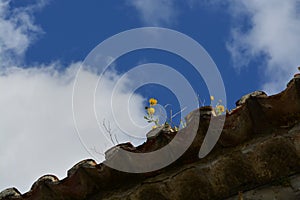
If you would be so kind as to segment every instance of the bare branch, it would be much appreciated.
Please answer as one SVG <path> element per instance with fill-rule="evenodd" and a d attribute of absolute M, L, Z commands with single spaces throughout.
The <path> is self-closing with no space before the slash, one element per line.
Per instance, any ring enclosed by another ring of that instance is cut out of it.
<path fill-rule="evenodd" d="M 103 119 L 103 123 L 102 124 L 105 130 L 109 136 L 111 141 L 113 145 L 116 145 L 116 143 L 113 138 L 111 126 L 109 120 L 106 124 L 105 121 L 106 123 L 105 119 Z"/>
<path fill-rule="evenodd" d="M 94 151 L 94 152 L 103 156 L 105 156 L 105 154 L 101 152 L 97 151 L 96 147 L 92 147 L 94 148 L 90 148 L 90 150 Z"/>
<path fill-rule="evenodd" d="M 179 114 L 187 108 L 188 107 L 185 107 L 170 117 L 173 118 Z"/>
<path fill-rule="evenodd" d="M 173 124 L 172 119 L 173 119 L 172 114 L 172 109 L 170 109 L 170 124 Z"/>
<path fill-rule="evenodd" d="M 119 143 L 119 142 L 117 138 L 117 136 L 118 135 L 114 134 L 115 138 L 115 140 L 117 143 L 118 145 Z"/>
<path fill-rule="evenodd" d="M 167 104 L 163 107 L 166 108 L 169 106 L 173 106 L 171 104 Z"/>

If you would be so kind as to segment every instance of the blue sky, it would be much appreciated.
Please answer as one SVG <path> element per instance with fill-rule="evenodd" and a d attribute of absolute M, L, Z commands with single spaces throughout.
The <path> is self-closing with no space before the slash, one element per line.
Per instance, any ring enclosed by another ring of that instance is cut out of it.
<path fill-rule="evenodd" d="M 256 90 L 263 90 L 272 95 L 284 89 L 286 84 L 297 70 L 299 63 L 300 25 L 299 0 L 274 0 L 272 4 L 267 0 L 240 1 L 236 0 L 226 2 L 219 0 L 205 1 L 189 0 L 185 1 L 167 0 L 86 1 L 44 0 L 0 0 L 0 90 L 2 94 L 0 98 L 1 113 L 0 158 L 5 161 L 0 163 L 0 190 L 14 185 L 22 191 L 28 190 L 33 182 L 43 174 L 52 173 L 63 179 L 67 170 L 78 161 L 92 156 L 82 145 L 75 131 L 72 115 L 72 89 L 76 73 L 85 58 L 99 43 L 116 34 L 130 29 L 151 26 L 169 28 L 188 35 L 204 47 L 218 67 L 226 89 L 227 105 L 229 109 L 234 108 L 234 103 L 243 95 Z M 108 108 L 110 103 L 106 97 L 112 90 L 113 84 L 122 74 L 136 65 L 154 62 L 164 64 L 177 69 L 190 81 L 202 101 L 209 105 L 209 94 L 201 76 L 196 76 L 187 62 L 174 54 L 157 50 L 146 49 L 129 53 L 116 60 L 111 66 L 110 78 L 103 79 L 104 86 L 97 97 L 102 100 L 98 108 L 113 127 L 113 116 Z M 144 106 L 148 97 L 156 97 L 162 105 L 170 103 L 175 111 L 179 109 L 176 97 L 168 88 L 153 84 L 143 86 L 132 95 L 128 93 L 128 88 L 124 87 L 117 91 L 117 104 L 121 106 L 117 115 L 125 122 L 129 118 L 120 111 L 124 107 L 124 99 L 132 98 L 130 108 L 132 117 L 138 125 L 143 125 Z M 79 124 L 87 132 L 94 132 L 98 127 L 92 123 L 86 110 L 90 105 L 79 109 L 84 119 Z M 87 85 L 98 79 L 97 73 L 85 72 L 83 79 Z M 104 151 L 113 144 L 103 144 L 99 151 Z M 78 101 L 86 106 L 88 100 L 83 98 Z M 80 96 L 88 96 L 87 91 L 81 91 Z M 24 164 L 23 168 L 18 167 L 20 162 Z M 145 131 L 138 133 L 141 138 Z M 121 136 L 121 140 L 127 139 Z"/>
<path fill-rule="evenodd" d="M 30 66 L 35 63 L 50 63 L 54 61 L 59 61 L 65 66 L 72 62 L 82 61 L 91 50 L 98 44 L 109 37 L 125 30 L 146 26 L 160 26 L 170 28 L 179 31 L 188 35 L 199 42 L 206 49 L 218 66 L 227 88 L 231 88 L 228 95 L 230 107 L 234 106 L 233 102 L 243 94 L 259 88 L 258 81 L 252 82 L 249 76 L 242 76 L 233 68 L 229 53 L 226 47 L 226 42 L 229 41 L 232 22 L 231 17 L 227 12 L 220 12 L 223 8 L 214 8 L 210 9 L 207 5 L 190 5 L 186 3 L 167 3 L 165 10 L 169 10 L 169 15 L 156 19 L 155 14 L 142 14 L 143 10 L 137 10 L 134 3 L 124 2 L 118 5 L 112 1 L 108 1 L 100 3 L 96 1 L 92 1 L 88 4 L 80 2 L 72 2 L 72 6 L 68 1 L 54 1 L 49 3 L 43 10 L 35 14 L 35 23 L 41 27 L 44 33 L 39 35 L 37 41 L 32 44 L 25 53 L 25 63 Z M 160 60 L 155 56 L 145 54 L 134 57 L 136 63 L 145 58 L 148 62 L 152 59 Z M 241 72 L 246 74 L 250 73 L 257 76 L 256 72 L 250 68 Z M 243 79 L 243 87 L 233 87 L 241 84 Z M 170 62 L 171 59 L 165 59 L 165 62 Z M 125 63 L 119 60 L 119 63 Z M 135 62 L 132 61 L 131 66 Z"/>

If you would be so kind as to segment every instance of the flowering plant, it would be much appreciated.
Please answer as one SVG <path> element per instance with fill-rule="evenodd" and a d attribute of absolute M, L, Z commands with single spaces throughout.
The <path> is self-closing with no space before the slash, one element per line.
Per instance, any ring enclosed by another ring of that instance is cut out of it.
<path fill-rule="evenodd" d="M 147 112 L 147 115 L 143 117 L 145 118 L 143 119 L 146 119 L 148 123 L 153 123 L 156 125 L 151 128 L 157 128 L 155 127 L 159 126 L 159 121 L 158 117 L 156 120 L 154 117 L 155 110 L 154 106 L 157 104 L 157 100 L 153 98 L 150 98 L 149 101 L 149 106 L 146 106 L 145 108 Z"/>
<path fill-rule="evenodd" d="M 213 106 L 213 115 L 217 116 L 221 115 L 225 112 L 225 108 L 222 104 L 222 102 L 220 99 L 214 108 Z M 210 96 L 211 102 L 214 101 L 214 96 Z"/>
<path fill-rule="evenodd" d="M 156 111 L 154 107 L 156 106 L 158 101 L 154 98 L 150 98 L 149 101 L 149 106 L 146 106 L 145 108 L 147 112 L 147 115 L 143 118 L 146 119 L 148 123 L 152 123 L 156 124 L 151 128 L 154 129 L 158 127 L 163 127 L 167 130 L 171 131 L 172 132 L 176 132 L 179 130 L 179 126 L 180 127 L 184 128 L 186 125 L 184 121 L 182 120 L 180 120 L 180 125 L 176 126 L 174 125 L 173 127 L 173 123 L 172 119 L 182 112 L 185 108 L 178 112 L 174 114 L 172 114 L 172 110 L 170 110 L 170 117 L 164 116 L 164 114 L 160 112 L 160 114 L 167 118 L 169 122 L 166 121 L 164 124 L 160 125 L 159 123 L 159 119 L 154 117 L 154 114 Z M 171 104 L 168 104 L 163 107 L 166 108 Z"/>

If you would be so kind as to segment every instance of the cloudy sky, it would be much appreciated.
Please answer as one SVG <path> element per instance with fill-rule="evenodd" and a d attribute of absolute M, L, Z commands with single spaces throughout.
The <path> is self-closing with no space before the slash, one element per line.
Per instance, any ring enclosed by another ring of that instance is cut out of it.
<path fill-rule="evenodd" d="M 173 54 L 156 50 L 147 49 L 132 52 L 122 56 L 111 63 L 110 68 L 100 81 L 99 87 L 94 87 L 100 77 L 97 69 L 88 67 L 82 71 L 87 56 L 99 43 L 116 34 L 130 29 L 151 26 L 169 28 L 185 34 L 203 46 L 217 66 L 225 86 L 227 99 L 227 107 L 231 109 L 238 98 L 247 93 L 257 90 L 264 90 L 270 95 L 283 90 L 299 66 L 300 45 L 300 0 L 279 0 L 227 1 L 215 0 L 207 1 L 189 0 L 185 1 L 163 0 L 87 1 L 43 0 L 0 0 L 0 149 L 0 190 L 10 187 L 16 187 L 22 192 L 28 191 L 34 181 L 44 174 L 56 174 L 60 179 L 66 177 L 66 171 L 79 161 L 88 158 L 101 159 L 103 152 L 112 145 L 106 129 L 110 130 L 119 142 L 130 141 L 135 144 L 142 142 L 149 127 L 143 119 L 148 98 L 153 97 L 157 98 L 162 106 L 170 103 L 174 112 L 179 111 L 177 98 L 180 94 L 157 84 L 146 84 L 133 92 L 131 87 L 136 84 L 134 79 L 122 75 L 135 66 L 148 63 L 161 63 L 177 69 L 184 66 L 182 73 L 187 80 L 191 82 L 202 102 L 209 102 L 209 94 L 203 79 L 194 77 L 189 69 L 189 64 Z M 172 80 L 173 76 L 160 72 L 145 74 L 151 77 Z M 80 68 L 81 90 L 73 87 Z M 120 133 L 120 129 L 128 131 L 132 134 L 126 135 Z M 114 88 L 117 81 L 122 80 L 121 86 Z M 99 141 L 99 145 L 91 144 L 87 141 Z M 106 57 L 107 64 L 114 58 Z M 75 101 L 71 96 L 76 89 Z M 111 110 L 112 100 L 116 110 Z M 113 101 L 111 97 L 113 90 Z"/>

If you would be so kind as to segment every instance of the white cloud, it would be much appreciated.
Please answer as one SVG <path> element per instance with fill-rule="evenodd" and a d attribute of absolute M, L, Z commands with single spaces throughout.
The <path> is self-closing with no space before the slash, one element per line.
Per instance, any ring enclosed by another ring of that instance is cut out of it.
<path fill-rule="evenodd" d="M 15 186 L 24 192 L 28 190 L 32 183 L 44 174 L 54 174 L 61 178 L 65 176 L 67 170 L 80 160 L 92 157 L 83 147 L 75 130 L 72 113 L 72 89 L 76 70 L 81 63 L 75 63 L 68 67 L 64 73 L 55 71 L 54 66 L 39 68 L 32 68 L 24 69 L 15 67 L 6 69 L 4 73 L 0 76 L 0 89 L 1 93 L 0 102 L 0 108 L 1 112 L 0 119 L 0 128 L 1 132 L 0 145 L 0 156 L 2 161 L 0 163 L 0 190 L 8 187 Z M 83 138 L 88 133 L 96 133 L 98 138 L 88 138 L 92 140 L 96 139 L 100 142 L 96 149 L 103 152 L 112 145 L 105 141 L 103 136 L 94 122 L 93 117 L 87 110 L 91 105 L 90 99 L 86 99 L 86 89 L 79 93 L 83 100 L 80 113 L 86 113 L 81 119 L 80 123 L 86 131 L 80 133 Z M 116 91 L 116 100 L 118 105 L 123 105 L 128 99 L 132 98 L 131 116 L 140 116 L 140 120 L 143 121 L 143 107 L 144 99 L 138 95 L 127 93 L 125 87 L 120 90 Z M 111 122 L 112 128 L 121 143 L 129 139 L 116 128 L 115 119 L 111 112 L 109 99 L 105 99 L 98 104 L 95 110 L 102 111 L 102 117 Z M 109 77 L 104 78 L 100 93 L 96 99 L 100 99 L 104 96 L 108 96 L 113 89 L 113 82 L 120 77 L 112 72 Z M 85 71 L 83 77 L 87 86 L 92 85 L 98 79 L 98 75 Z M 124 119 L 128 116 L 126 112 L 116 113 Z M 92 147 L 87 144 L 87 148 L 94 148 Z"/>
<path fill-rule="evenodd" d="M 300 1 L 294 0 L 287 0 L 285 1 L 275 0 L 271 2 L 266 0 L 240 1 L 235 0 L 229 3 L 230 12 L 235 20 L 235 24 L 232 30 L 232 39 L 228 44 L 228 48 L 232 55 L 233 60 L 236 67 L 240 68 L 248 65 L 250 61 L 260 56 L 265 56 L 265 65 L 258 68 L 262 71 L 264 79 L 262 88 L 269 93 L 275 93 L 284 89 L 287 82 L 292 78 L 293 74 L 297 71 L 297 67 L 300 63 L 299 57 L 300 53 L 300 18 L 299 11 Z M 245 30 L 245 25 L 241 19 L 245 20 L 245 16 L 249 23 L 249 27 Z"/>
<path fill-rule="evenodd" d="M 10 68 L 6 70 L 5 75 L 0 76 L 0 89 L 1 93 L 0 104 L 1 113 L 0 117 L 2 122 L 0 126 L 1 133 L 0 148 L 0 156 L 2 160 L 0 164 L 0 177 L 1 175 L 0 189 L 11 186 L 16 186 L 22 191 L 28 190 L 31 183 L 43 174 L 52 172 L 60 176 L 65 176 L 63 170 L 71 166 L 75 161 L 74 159 L 82 158 L 88 155 L 83 150 L 74 134 L 72 117 L 69 116 L 71 111 L 70 105 L 71 83 L 67 82 L 70 71 L 63 76 L 59 76 L 52 68 L 42 69 L 32 68 L 28 69 L 14 68 Z"/>
<path fill-rule="evenodd" d="M 177 14 L 177 12 L 175 8 L 175 1 L 173 0 L 127 0 L 128 4 L 132 6 L 137 10 L 142 21 L 148 26 L 157 26 L 173 24 Z"/>
<path fill-rule="evenodd" d="M 14 9 L 10 9 L 10 1 L 0 0 L 0 57 L 1 61 L 0 72 L 0 123 L 0 160 L 0 191 L 9 187 L 17 187 L 22 193 L 29 190 L 33 182 L 43 175 L 48 174 L 53 174 L 61 178 L 65 177 L 67 170 L 81 160 L 92 157 L 85 149 L 81 143 L 75 129 L 72 112 L 72 92 L 75 75 L 81 63 L 73 63 L 62 72 L 55 69 L 62 69 L 59 62 L 46 66 L 42 64 L 38 66 L 26 66 L 26 69 L 22 68 L 22 58 L 31 44 L 42 31 L 34 22 L 32 13 L 46 5 L 44 0 L 35 5 Z M 139 125 L 145 123 L 143 119 L 143 106 L 144 100 L 141 96 L 129 93 L 125 86 L 115 91 L 117 104 L 130 100 L 130 114 L 136 118 Z M 84 115 L 79 123 L 84 125 L 84 129 L 91 133 L 96 133 L 99 140 L 99 148 L 97 145 L 97 151 L 103 152 L 112 145 L 104 140 L 103 134 L 99 134 L 99 129 L 91 119 L 90 112 L 85 112 L 91 104 L 90 99 L 81 98 L 82 105 L 79 109 Z M 96 110 L 101 110 L 101 116 L 111 123 L 113 133 L 117 135 L 120 143 L 130 139 L 121 133 L 116 127 L 109 103 L 109 98 L 104 101 L 96 105 Z M 114 82 L 121 77 L 112 71 L 103 78 L 103 86 L 100 92 L 96 95 L 96 99 L 102 99 L 99 97 L 108 96 L 113 90 Z M 97 73 L 85 70 L 83 78 L 86 85 L 92 85 L 98 78 Z M 127 113 L 121 112 L 116 114 L 124 119 L 128 117 Z M 78 97 L 85 97 L 87 91 L 81 90 Z M 87 143 L 87 148 L 92 148 Z M 79 133 L 85 135 L 85 132 Z"/>
<path fill-rule="evenodd" d="M 34 23 L 34 19 L 32 13 L 42 8 L 46 4 L 46 0 L 41 0 L 36 4 L 30 5 L 26 7 L 12 8 L 10 6 L 11 0 L 0 0 L 0 58 L 1 62 L 0 67 L 13 63 L 15 63 L 20 59 L 21 59 L 29 46 L 36 38 L 40 34 L 42 33 L 42 29 Z"/>

